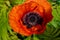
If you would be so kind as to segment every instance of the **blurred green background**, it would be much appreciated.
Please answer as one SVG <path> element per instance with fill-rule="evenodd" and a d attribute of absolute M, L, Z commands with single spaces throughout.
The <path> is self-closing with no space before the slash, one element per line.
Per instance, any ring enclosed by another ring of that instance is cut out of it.
<path fill-rule="evenodd" d="M 25 0 L 0 0 L 0 40 L 60 40 L 60 0 L 47 0 L 51 3 L 52 7 L 52 10 L 53 8 L 52 13 L 54 17 L 53 20 L 49 23 L 48 24 L 46 27 L 46 31 L 42 34 L 38 35 L 35 35 L 35 34 L 32 36 L 27 37 L 19 35 L 18 37 L 17 34 L 18 33 L 13 32 L 10 27 L 8 23 L 8 14 L 10 10 L 11 10 L 14 5 L 21 4 L 25 2 Z"/>

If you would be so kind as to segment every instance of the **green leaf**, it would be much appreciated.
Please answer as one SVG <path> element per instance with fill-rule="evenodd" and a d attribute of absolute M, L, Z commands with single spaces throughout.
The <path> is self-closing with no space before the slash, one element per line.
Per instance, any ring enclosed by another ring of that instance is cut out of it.
<path fill-rule="evenodd" d="M 9 0 L 12 6 L 20 4 L 21 4 L 26 0 Z"/>
<path fill-rule="evenodd" d="M 11 36 L 12 37 L 13 36 L 14 37 L 13 40 L 18 40 L 17 36 L 14 34 L 10 27 L 8 23 L 8 14 L 11 7 L 9 9 L 8 5 L 9 7 L 8 1 L 0 1 L 1 2 L 0 7 L 1 11 L 0 9 L 0 40 L 12 40 Z M 7 2 L 8 6 L 4 3 Z M 9 31 L 9 32 L 8 33 L 8 31 Z M 10 36 L 10 34 L 11 34 L 11 35 Z"/>
<path fill-rule="evenodd" d="M 31 36 L 30 36 L 25 39 L 23 40 L 31 40 Z"/>

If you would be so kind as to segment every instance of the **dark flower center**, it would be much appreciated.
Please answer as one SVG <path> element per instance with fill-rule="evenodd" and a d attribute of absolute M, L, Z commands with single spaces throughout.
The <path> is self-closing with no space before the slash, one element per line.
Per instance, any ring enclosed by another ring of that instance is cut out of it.
<path fill-rule="evenodd" d="M 29 21 L 31 22 L 35 22 L 36 17 L 33 15 L 31 17 L 30 15 Z"/>
<path fill-rule="evenodd" d="M 26 14 L 25 14 L 23 18 L 23 22 L 26 26 L 27 25 L 28 28 L 32 28 L 30 27 L 34 26 L 38 24 L 42 24 L 43 20 L 43 18 L 38 14 L 34 12 L 30 12 Z"/>

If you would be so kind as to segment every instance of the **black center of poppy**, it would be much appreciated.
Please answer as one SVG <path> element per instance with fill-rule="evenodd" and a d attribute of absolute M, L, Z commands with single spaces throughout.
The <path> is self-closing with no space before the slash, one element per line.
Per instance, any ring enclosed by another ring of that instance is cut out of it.
<path fill-rule="evenodd" d="M 36 17 L 33 15 L 29 18 L 30 23 L 31 22 L 35 22 Z"/>
<path fill-rule="evenodd" d="M 23 22 L 26 26 L 27 24 L 28 29 L 29 28 L 38 24 L 42 24 L 43 20 L 43 19 L 39 14 L 32 12 L 28 12 L 30 13 L 25 14 L 23 18 Z"/>

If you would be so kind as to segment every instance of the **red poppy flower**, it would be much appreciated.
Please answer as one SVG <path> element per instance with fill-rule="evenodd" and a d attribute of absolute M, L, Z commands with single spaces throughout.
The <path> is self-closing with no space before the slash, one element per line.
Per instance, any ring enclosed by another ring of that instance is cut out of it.
<path fill-rule="evenodd" d="M 46 28 L 46 24 L 51 21 L 53 16 L 52 17 L 52 12 L 50 4 L 45 0 L 27 0 L 26 2 L 20 5 L 17 5 L 13 7 L 9 14 L 9 23 L 12 29 L 16 32 L 22 35 L 29 36 L 33 34 L 40 34 L 44 32 Z"/>

